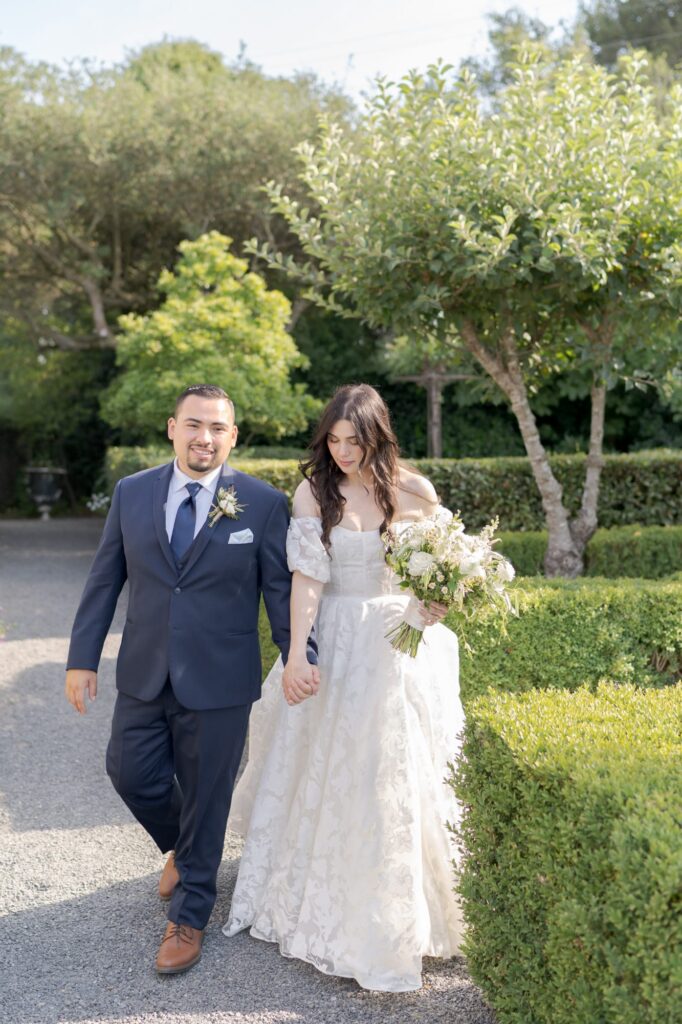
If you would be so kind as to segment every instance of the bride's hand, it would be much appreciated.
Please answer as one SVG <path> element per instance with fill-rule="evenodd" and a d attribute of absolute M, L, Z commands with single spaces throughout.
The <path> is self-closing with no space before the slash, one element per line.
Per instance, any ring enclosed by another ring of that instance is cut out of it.
<path fill-rule="evenodd" d="M 420 600 L 419 605 L 419 614 L 426 627 L 435 623 L 439 622 L 447 615 L 449 608 L 444 604 L 433 601 L 426 603 Z"/>
<path fill-rule="evenodd" d="M 282 685 L 285 698 L 290 706 L 296 705 L 311 696 L 317 694 L 319 687 L 319 668 L 315 665 L 311 665 L 306 661 L 288 660 L 282 676 Z"/>

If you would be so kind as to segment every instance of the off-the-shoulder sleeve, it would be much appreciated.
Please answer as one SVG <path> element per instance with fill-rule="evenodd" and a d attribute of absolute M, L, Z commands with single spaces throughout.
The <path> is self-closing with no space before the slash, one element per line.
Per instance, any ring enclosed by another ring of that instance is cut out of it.
<path fill-rule="evenodd" d="M 330 578 L 330 557 L 321 540 L 322 526 L 320 518 L 313 516 L 303 516 L 290 519 L 287 536 L 286 546 L 288 566 L 291 571 L 298 570 L 303 574 L 321 582 L 327 582 Z"/>

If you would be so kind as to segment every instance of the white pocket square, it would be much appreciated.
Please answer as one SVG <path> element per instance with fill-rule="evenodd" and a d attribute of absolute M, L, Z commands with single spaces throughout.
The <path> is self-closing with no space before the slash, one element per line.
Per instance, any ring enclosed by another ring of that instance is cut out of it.
<path fill-rule="evenodd" d="M 253 542 L 253 533 L 249 528 L 243 530 L 234 532 L 229 535 L 228 544 L 244 544 Z"/>

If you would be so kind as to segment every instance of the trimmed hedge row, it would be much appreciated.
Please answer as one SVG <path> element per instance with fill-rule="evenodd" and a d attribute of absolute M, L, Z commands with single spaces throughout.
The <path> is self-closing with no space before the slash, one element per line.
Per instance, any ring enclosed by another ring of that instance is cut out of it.
<path fill-rule="evenodd" d="M 589 543 L 586 552 L 585 575 L 611 578 L 632 577 L 658 579 L 682 570 L 682 526 L 626 526 L 598 530 Z M 500 532 L 498 550 L 510 559 L 518 574 L 524 576 L 543 575 L 543 561 L 547 543 L 547 531 Z"/>
<path fill-rule="evenodd" d="M 580 1022 L 619 1024 L 675 1024 L 682 1019 L 680 895 L 682 891 L 682 835 L 679 817 L 682 800 L 682 684 L 654 692 L 603 681 L 592 694 L 585 686 L 573 693 L 536 691 L 517 696 L 499 693 L 475 701 L 468 711 L 462 754 L 449 778 L 464 812 L 453 833 L 461 853 L 458 886 L 468 927 L 464 947 L 469 969 L 503 1024 L 576 1024 Z"/>
<path fill-rule="evenodd" d="M 585 579 L 572 581 L 522 580 L 514 588 L 519 608 L 519 617 L 509 616 L 505 636 L 495 615 L 457 629 L 461 643 L 461 696 L 465 705 L 490 690 L 520 692 L 535 688 L 574 689 L 583 684 L 595 688 L 603 677 L 654 688 L 670 685 L 682 677 L 682 587 L 679 582 L 627 580 L 621 582 Z M 264 676 L 279 654 L 270 637 L 270 628 L 265 612 L 261 609 L 260 636 Z"/>
<path fill-rule="evenodd" d="M 526 457 L 449 460 L 415 460 L 414 465 L 431 479 L 445 505 L 461 512 L 468 529 L 478 530 L 495 514 L 499 516 L 501 528 L 508 531 L 542 529 L 544 522 L 540 499 Z M 606 455 L 600 492 L 599 519 L 602 527 L 630 524 L 653 525 L 682 524 L 682 451 L 656 450 L 625 455 Z M 120 477 L 169 460 L 167 448 L 109 448 L 106 461 L 106 478 L 110 490 Z M 241 469 L 265 480 L 291 495 L 301 477 L 295 460 L 235 460 Z M 563 487 L 566 504 L 573 514 L 579 508 L 585 469 L 585 455 L 552 455 L 550 462 Z"/>
<path fill-rule="evenodd" d="M 462 700 L 467 703 L 491 689 L 518 692 L 536 688 L 574 689 L 583 684 L 593 688 L 604 678 L 651 687 L 667 686 L 682 677 L 682 587 L 677 581 L 583 579 L 573 580 L 519 580 L 514 589 L 520 615 L 509 616 L 504 632 L 497 617 L 490 615 L 457 630 L 462 642 L 461 675 Z"/>
<path fill-rule="evenodd" d="M 499 516 L 500 528 L 508 531 L 543 529 L 544 520 L 539 493 L 534 482 L 528 460 L 524 457 L 475 460 L 422 460 L 416 464 L 432 481 L 445 505 L 460 510 L 468 529 L 479 529 L 494 514 Z M 619 526 L 634 523 L 645 525 L 670 525 L 682 523 L 682 451 L 662 450 L 605 456 L 600 488 L 598 516 L 601 527 Z M 580 507 L 585 470 L 585 454 L 550 456 L 550 464 L 563 488 L 565 503 L 571 514 L 576 514 Z"/>

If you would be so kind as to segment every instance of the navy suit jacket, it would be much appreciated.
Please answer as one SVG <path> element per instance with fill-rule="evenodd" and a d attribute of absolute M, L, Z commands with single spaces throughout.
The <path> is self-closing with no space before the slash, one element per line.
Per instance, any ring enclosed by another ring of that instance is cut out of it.
<path fill-rule="evenodd" d="M 236 520 L 223 516 L 212 526 L 205 522 L 185 557 L 182 569 L 177 567 L 166 533 L 165 508 L 173 462 L 120 479 L 114 490 L 110 510 L 74 622 L 67 667 L 96 671 L 122 586 L 129 580 L 129 597 L 126 621 L 117 663 L 116 684 L 120 691 L 145 702 L 159 695 L 168 677 L 179 702 L 194 711 L 250 703 L 260 697 L 261 675 L 258 623 L 261 592 L 264 598 L 274 640 L 286 662 L 290 640 L 289 607 L 291 576 L 287 564 L 285 546 L 289 515 L 286 497 L 274 488 L 225 464 L 215 490 L 234 486 L 239 503 L 246 507 Z M 230 534 L 248 529 L 254 534 L 252 543 L 229 543 Z M 309 661 L 316 663 L 316 645 L 312 637 L 308 649 Z"/>

